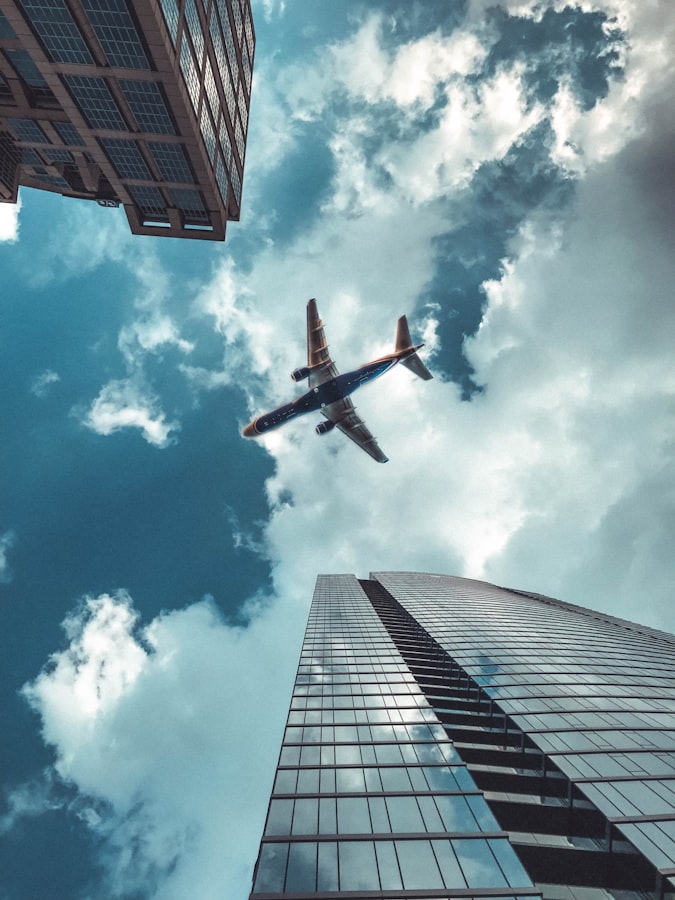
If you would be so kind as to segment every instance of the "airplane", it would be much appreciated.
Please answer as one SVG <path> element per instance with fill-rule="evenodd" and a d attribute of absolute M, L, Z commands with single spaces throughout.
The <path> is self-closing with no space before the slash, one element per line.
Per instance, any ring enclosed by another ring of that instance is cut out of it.
<path fill-rule="evenodd" d="M 316 426 L 317 434 L 324 435 L 336 427 L 379 463 L 386 463 L 388 459 L 373 436 L 357 413 L 349 395 L 363 385 L 390 370 L 399 362 L 420 378 L 428 380 L 433 377 L 416 353 L 424 344 L 412 345 L 406 315 L 398 319 L 395 348 L 394 352 L 365 364 L 355 370 L 340 375 L 330 356 L 322 322 L 319 316 L 316 299 L 309 299 L 307 306 L 307 366 L 294 370 L 291 374 L 292 380 L 297 383 L 307 379 L 309 390 L 300 397 L 256 418 L 243 429 L 242 436 L 255 438 L 298 416 L 318 410 L 326 419 Z"/>

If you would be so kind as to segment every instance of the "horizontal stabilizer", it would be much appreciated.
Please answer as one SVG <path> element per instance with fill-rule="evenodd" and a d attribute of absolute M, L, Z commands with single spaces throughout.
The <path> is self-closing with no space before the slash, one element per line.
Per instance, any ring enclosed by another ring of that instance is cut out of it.
<path fill-rule="evenodd" d="M 395 351 L 398 352 L 412 349 L 413 347 L 406 316 L 399 317 L 397 327 Z M 399 361 L 416 375 L 424 380 L 431 380 L 433 377 L 416 353 L 412 353 Z"/>
<path fill-rule="evenodd" d="M 429 380 L 433 378 L 432 374 L 431 374 L 417 354 L 415 353 L 401 360 L 401 364 L 410 370 L 416 375 L 424 380 Z"/>

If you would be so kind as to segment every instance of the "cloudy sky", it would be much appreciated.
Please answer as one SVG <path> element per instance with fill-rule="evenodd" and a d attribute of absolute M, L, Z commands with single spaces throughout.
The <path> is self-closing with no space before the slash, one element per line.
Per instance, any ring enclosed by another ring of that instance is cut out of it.
<path fill-rule="evenodd" d="M 673 192 L 675 10 L 670 0 L 549 0 L 359 2 L 260 0 L 253 5 L 258 38 L 241 223 L 231 224 L 225 245 L 131 237 L 123 212 L 23 189 L 20 208 L 0 208 L 0 258 L 3 275 L 0 599 L 3 806 L 0 812 L 2 900 L 133 898 L 235 900 L 248 894 L 308 605 L 316 573 L 406 569 L 465 575 L 540 592 L 674 631 L 675 431 Z M 305 362 L 305 302 L 316 295 L 334 357 L 342 372 L 392 348 L 397 317 L 406 312 L 435 378 L 426 384 L 400 368 L 354 398 L 391 462 L 379 466 L 336 432 L 319 439 L 307 417 L 257 443 L 239 437 L 251 416 L 294 396 L 289 371 Z"/>

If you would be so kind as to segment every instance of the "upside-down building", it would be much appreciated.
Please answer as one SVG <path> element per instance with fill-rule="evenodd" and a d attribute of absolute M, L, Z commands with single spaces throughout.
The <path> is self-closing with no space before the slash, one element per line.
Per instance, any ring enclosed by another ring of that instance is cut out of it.
<path fill-rule="evenodd" d="M 324 575 L 317 580 L 250 896 L 251 900 L 283 898 L 359 898 L 542 897 L 554 900 L 594 900 L 673 897 L 675 874 L 675 636 L 540 595 L 449 576 L 392 572 L 360 580 L 351 575 Z"/>
<path fill-rule="evenodd" d="M 0 16 L 0 201 L 16 203 L 19 184 L 97 202 L 103 206 L 123 206 L 133 233 L 223 240 L 228 219 L 239 219 L 249 112 L 255 36 L 249 0 L 3 0 Z"/>

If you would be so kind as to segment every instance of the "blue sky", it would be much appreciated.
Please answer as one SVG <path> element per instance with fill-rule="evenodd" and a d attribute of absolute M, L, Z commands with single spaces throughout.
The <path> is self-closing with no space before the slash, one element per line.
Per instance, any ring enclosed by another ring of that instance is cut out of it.
<path fill-rule="evenodd" d="M 0 898 L 238 898 L 248 891 L 315 574 L 415 568 L 470 576 L 544 593 L 672 630 L 675 514 L 673 438 L 675 309 L 672 305 L 674 13 L 668 2 L 486 2 L 260 2 L 253 4 L 258 39 L 241 223 L 231 223 L 225 245 L 131 237 L 121 212 L 24 189 L 20 209 L 1 207 L 3 480 L 0 537 L 3 737 Z M 397 317 L 406 312 L 436 378 L 427 384 L 398 369 L 354 399 L 391 462 L 380 467 L 337 433 L 318 438 L 308 417 L 255 443 L 241 439 L 240 428 L 255 414 L 294 395 L 288 373 L 305 361 L 304 306 L 316 295 L 334 358 L 342 371 L 391 349 Z"/>

